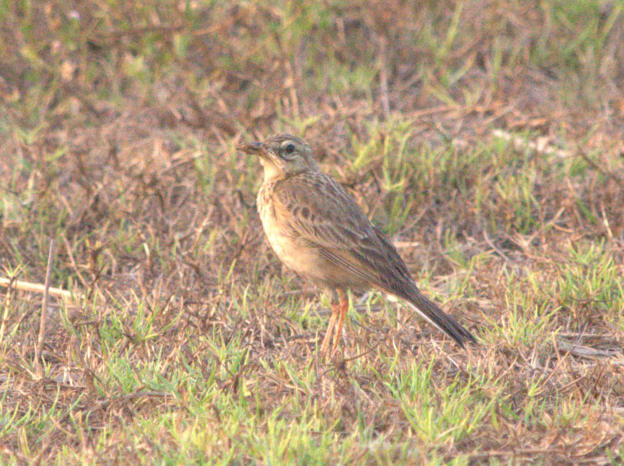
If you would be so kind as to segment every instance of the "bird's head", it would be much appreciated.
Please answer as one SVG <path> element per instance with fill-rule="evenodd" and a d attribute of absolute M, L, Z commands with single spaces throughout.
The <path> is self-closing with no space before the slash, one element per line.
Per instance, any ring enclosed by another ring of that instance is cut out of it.
<path fill-rule="evenodd" d="M 295 136 L 287 134 L 278 134 L 269 138 L 263 142 L 257 142 L 245 143 L 238 145 L 238 149 L 247 153 L 259 155 L 261 163 L 264 168 L 264 175 L 265 181 L 274 180 L 311 170 L 318 170 L 318 166 L 312 155 L 312 148 L 308 143 Z"/>

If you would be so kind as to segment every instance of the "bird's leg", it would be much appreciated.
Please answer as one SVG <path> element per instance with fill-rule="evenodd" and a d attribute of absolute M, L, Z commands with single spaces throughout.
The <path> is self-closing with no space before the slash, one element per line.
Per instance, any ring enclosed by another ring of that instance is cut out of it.
<path fill-rule="evenodd" d="M 332 309 L 332 313 L 320 351 L 321 355 L 325 354 L 328 348 L 335 325 L 340 311 L 340 307 L 339 302 L 336 302 L 331 305 Z"/>
<path fill-rule="evenodd" d="M 334 332 L 332 350 L 330 358 L 334 356 L 334 355 L 337 350 L 342 332 L 342 330 L 348 309 L 349 305 L 348 295 L 342 290 L 338 290 L 340 315 L 337 323 L 337 327 Z"/>

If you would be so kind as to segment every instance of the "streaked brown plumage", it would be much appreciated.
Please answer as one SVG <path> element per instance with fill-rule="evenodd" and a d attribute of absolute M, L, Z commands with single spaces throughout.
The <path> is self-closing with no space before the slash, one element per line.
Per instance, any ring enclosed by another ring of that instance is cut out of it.
<path fill-rule="evenodd" d="M 337 349 L 348 306 L 347 289 L 374 288 L 407 301 L 428 321 L 452 338 L 462 347 L 466 341 L 476 342 L 472 334 L 436 306 L 419 291 L 404 262 L 386 236 L 371 223 L 351 196 L 329 176 L 321 172 L 313 157 L 310 145 L 295 136 L 279 133 L 262 143 L 246 143 L 238 147 L 245 152 L 258 154 L 264 169 L 264 182 L 258 194 L 257 205 L 266 235 L 275 253 L 286 266 L 330 292 L 332 296 L 332 315 L 321 349 L 322 354 L 326 352 L 332 339 L 332 356 Z"/>

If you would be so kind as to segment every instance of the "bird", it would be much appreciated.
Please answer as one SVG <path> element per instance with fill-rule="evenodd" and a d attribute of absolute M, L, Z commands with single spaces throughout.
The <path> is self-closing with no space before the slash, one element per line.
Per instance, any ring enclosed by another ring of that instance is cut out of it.
<path fill-rule="evenodd" d="M 331 299 L 332 312 L 319 353 L 333 359 L 338 347 L 349 306 L 348 290 L 359 291 L 373 288 L 407 302 L 424 319 L 447 335 L 463 348 L 467 342 L 476 343 L 476 337 L 421 293 L 403 260 L 388 237 L 372 223 L 351 195 L 333 178 L 321 171 L 314 157 L 311 145 L 298 137 L 281 133 L 272 136 L 262 142 L 245 142 L 237 145 L 237 149 L 245 153 L 257 155 L 264 171 L 264 178 L 258 193 L 256 204 L 266 237 L 275 254 L 286 267 L 326 291 Z"/>

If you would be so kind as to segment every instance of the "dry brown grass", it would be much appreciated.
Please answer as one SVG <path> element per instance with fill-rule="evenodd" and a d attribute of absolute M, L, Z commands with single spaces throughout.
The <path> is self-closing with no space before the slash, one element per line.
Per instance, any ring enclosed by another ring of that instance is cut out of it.
<path fill-rule="evenodd" d="M 43 294 L 0 288 L 0 430 L 2 463 L 11 464 L 528 464 L 615 464 L 622 461 L 624 418 L 624 289 L 624 189 L 623 132 L 624 8 L 621 2 L 443 2 L 279 3 L 125 2 L 44 0 L 0 3 L 0 277 L 43 284 L 50 238 L 57 244 L 50 285 L 74 292 L 75 299 L 50 298 L 41 378 L 35 356 Z M 351 313 L 344 360 L 324 367 L 316 358 L 316 342 L 328 316 L 309 286 L 282 270 L 264 241 L 253 202 L 260 176 L 257 161 L 234 151 L 236 142 L 284 130 L 304 136 L 316 146 L 322 166 L 351 190 L 374 220 L 393 236 L 423 289 L 477 334 L 482 344 L 463 352 L 415 318 L 412 313 L 373 294 Z"/>

